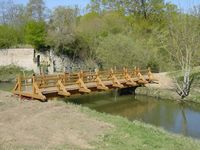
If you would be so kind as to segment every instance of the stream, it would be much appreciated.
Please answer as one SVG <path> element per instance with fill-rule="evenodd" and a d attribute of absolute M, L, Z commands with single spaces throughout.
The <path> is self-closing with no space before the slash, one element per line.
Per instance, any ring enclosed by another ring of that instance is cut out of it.
<path fill-rule="evenodd" d="M 89 95 L 77 96 L 66 99 L 65 100 L 70 102 L 88 107 L 97 111 L 120 116 L 124 117 L 130 120 L 130 121 L 137 120 L 162 128 L 170 132 L 184 135 L 185 136 L 196 138 L 200 139 L 200 106 L 192 103 L 182 103 L 175 101 L 160 99 L 158 99 L 151 97 L 139 95 L 134 96 L 132 95 L 121 96 L 117 96 L 112 93 L 98 93 Z"/>
<path fill-rule="evenodd" d="M 175 101 L 160 99 L 155 98 L 141 95 L 135 95 L 137 96 L 131 95 L 119 96 L 115 90 L 111 92 L 104 92 L 96 93 L 85 95 L 77 95 L 67 98 L 57 98 L 59 99 L 76 104 L 88 107 L 97 111 L 120 116 L 124 117 L 130 120 L 130 121 L 137 120 L 162 128 L 170 132 L 184 135 L 189 137 L 196 138 L 200 139 L 200 104 L 188 103 L 182 103 Z M 0 83 L 0 90 L 11 91 L 14 86 L 14 83 Z"/>

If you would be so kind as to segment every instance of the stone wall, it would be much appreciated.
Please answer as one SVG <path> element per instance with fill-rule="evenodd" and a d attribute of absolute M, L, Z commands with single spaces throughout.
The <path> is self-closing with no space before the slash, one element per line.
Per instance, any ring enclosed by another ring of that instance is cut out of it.
<path fill-rule="evenodd" d="M 70 66 L 72 63 L 69 58 L 65 57 L 59 57 L 55 55 L 54 55 L 52 51 L 48 51 L 44 53 L 34 53 L 34 49 L 6 49 L 4 50 L 0 50 L 0 66 L 4 66 L 14 64 L 14 65 L 22 67 L 29 70 L 33 70 L 34 72 L 39 73 L 41 69 L 39 68 L 42 68 L 38 66 L 37 58 L 38 54 L 40 58 L 40 62 L 41 66 L 45 66 L 42 64 L 47 64 L 48 66 L 48 72 L 51 73 L 55 72 L 56 71 L 64 71 L 66 67 L 66 66 Z"/>
<path fill-rule="evenodd" d="M 33 53 L 34 53 L 33 49 L 6 49 L 4 50 L 0 50 L 0 65 L 4 65 L 3 66 L 12 64 L 28 69 L 35 69 L 37 65 L 33 62 Z"/>

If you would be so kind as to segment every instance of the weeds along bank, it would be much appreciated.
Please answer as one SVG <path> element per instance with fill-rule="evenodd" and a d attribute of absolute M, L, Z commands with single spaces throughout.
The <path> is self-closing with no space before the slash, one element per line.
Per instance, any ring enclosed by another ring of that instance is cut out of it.
<path fill-rule="evenodd" d="M 24 75 L 29 75 L 33 74 L 33 71 L 29 70 L 27 70 L 23 68 L 13 65 L 9 65 L 5 66 L 0 66 L 0 82 L 14 82 L 18 74 L 19 76 L 21 73 L 22 77 Z"/>

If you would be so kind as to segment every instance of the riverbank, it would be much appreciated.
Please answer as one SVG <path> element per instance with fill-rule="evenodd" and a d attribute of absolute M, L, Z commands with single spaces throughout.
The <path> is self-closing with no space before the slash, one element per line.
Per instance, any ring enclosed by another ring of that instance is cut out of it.
<path fill-rule="evenodd" d="M 19 75 L 23 75 L 21 76 L 25 75 L 28 76 L 26 75 L 30 75 L 34 72 L 30 70 L 26 70 L 20 67 L 13 65 L 9 65 L 7 66 L 0 66 L 0 82 L 10 82 L 15 81 L 15 80 L 18 74 Z"/>
<path fill-rule="evenodd" d="M 154 97 L 160 99 L 177 100 L 179 101 L 192 102 L 200 104 L 200 88 L 197 87 L 195 88 L 194 89 L 188 97 L 184 98 L 184 100 L 181 100 L 180 96 L 176 93 L 175 89 L 162 89 L 150 87 L 146 87 L 148 88 L 138 88 L 136 92 L 136 94 L 148 96 Z"/>
<path fill-rule="evenodd" d="M 158 128 L 136 121 L 131 122 L 124 118 L 97 112 L 93 110 L 61 101 L 50 101 L 46 103 L 42 103 L 37 101 L 20 100 L 16 97 L 9 93 L 0 91 L 0 149 L 103 149 L 149 149 L 186 149 L 200 149 L 200 141 L 172 134 Z"/>
<path fill-rule="evenodd" d="M 145 87 L 147 88 L 137 88 L 136 90 L 136 94 L 148 96 L 154 97 L 160 99 L 178 100 L 181 100 L 180 96 L 176 93 L 176 86 L 170 75 L 166 73 L 159 73 L 154 75 L 159 80 L 159 84 L 150 84 Z M 190 95 L 184 98 L 184 101 L 186 101 L 198 103 L 200 104 L 200 84 L 198 78 L 196 78 L 193 83 L 191 88 Z M 180 78 L 180 74 L 178 77 Z"/>

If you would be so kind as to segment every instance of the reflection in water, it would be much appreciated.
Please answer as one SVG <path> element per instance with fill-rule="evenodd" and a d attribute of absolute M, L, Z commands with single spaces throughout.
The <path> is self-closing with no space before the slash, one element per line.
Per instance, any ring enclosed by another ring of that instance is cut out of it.
<path fill-rule="evenodd" d="M 132 121 L 133 120 L 138 120 L 157 126 L 161 127 L 169 131 L 187 136 L 195 137 L 196 138 L 200 138 L 200 130 L 199 126 L 200 122 L 200 106 L 194 106 L 191 104 L 185 104 L 167 100 L 158 100 L 151 97 L 141 96 L 137 95 L 137 96 L 116 96 L 116 90 L 113 93 L 78 96 L 65 99 L 66 100 L 78 104 L 89 107 L 96 110 L 100 112 L 104 112 L 115 115 L 119 115 L 127 118 Z"/>
<path fill-rule="evenodd" d="M 183 104 L 179 104 L 181 105 L 182 119 L 182 134 L 186 136 L 187 136 L 187 120 L 184 109 L 182 105 Z"/>

